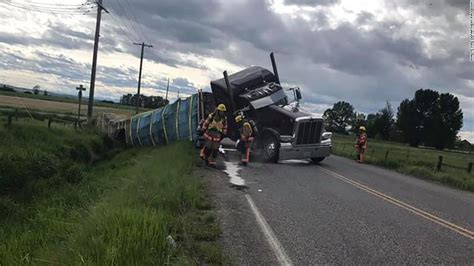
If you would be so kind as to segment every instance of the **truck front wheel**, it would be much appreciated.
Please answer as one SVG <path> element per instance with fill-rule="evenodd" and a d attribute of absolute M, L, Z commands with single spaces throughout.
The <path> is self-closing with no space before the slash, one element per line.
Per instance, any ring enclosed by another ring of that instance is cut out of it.
<path fill-rule="evenodd" d="M 311 158 L 312 162 L 317 163 L 321 162 L 326 158 L 324 157 L 317 157 L 315 158 Z"/>
<path fill-rule="evenodd" d="M 263 154 L 264 160 L 268 162 L 277 163 L 278 161 L 280 144 L 278 139 L 272 134 L 266 134 L 263 140 Z"/>

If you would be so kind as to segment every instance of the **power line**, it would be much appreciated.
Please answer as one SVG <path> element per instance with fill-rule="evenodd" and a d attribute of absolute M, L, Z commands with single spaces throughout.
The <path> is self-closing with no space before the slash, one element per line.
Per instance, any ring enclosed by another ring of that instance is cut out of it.
<path fill-rule="evenodd" d="M 130 28 L 124 21 L 121 17 L 120 15 L 115 15 L 111 13 L 111 16 L 120 28 L 122 28 L 122 31 L 126 32 L 126 35 L 131 35 L 133 40 L 134 39 L 136 40 L 138 35 L 134 35 L 136 34 L 136 32 L 130 29 Z"/>
<path fill-rule="evenodd" d="M 123 30 L 125 29 L 123 28 L 120 21 L 116 19 L 114 15 L 110 13 L 109 14 L 110 16 L 114 21 L 122 33 L 126 38 L 132 42 L 134 41 L 133 38 L 132 38 L 127 34 L 127 30 Z"/>
<path fill-rule="evenodd" d="M 118 8 L 115 8 L 113 8 L 116 12 L 118 15 L 118 18 L 131 34 L 134 35 L 134 38 L 137 37 L 137 39 L 141 39 L 144 37 L 140 37 L 139 32 L 134 28 L 132 23 L 130 23 L 130 20 L 125 11 L 125 10 L 121 4 L 120 1 L 116 1 L 118 5 L 118 7 Z M 120 13 L 125 17 L 125 19 L 121 19 L 123 18 L 118 14 Z M 118 9 L 119 8 L 121 9 L 121 12 L 118 12 Z"/>
<path fill-rule="evenodd" d="M 130 4 L 129 0 L 125 0 L 125 1 L 129 8 L 130 12 L 131 13 L 134 20 L 141 33 L 143 38 L 146 39 L 146 37 L 142 26 L 138 21 L 133 10 L 133 9 Z"/>
<path fill-rule="evenodd" d="M 90 10 L 80 10 L 84 7 L 82 6 L 77 6 L 77 7 L 73 9 L 55 7 L 57 8 L 50 8 L 34 6 L 30 5 L 20 4 L 12 2 L 0 2 L 0 4 L 2 4 L 20 9 L 36 12 L 44 13 L 59 14 L 72 14 L 77 15 L 84 14 L 90 12 Z"/>
<path fill-rule="evenodd" d="M 130 22 L 131 20 L 125 8 L 123 8 L 123 7 L 120 0 L 115 1 L 117 2 L 119 7 L 122 11 L 122 13 L 126 18 L 134 31 L 138 33 L 138 32 L 134 26 L 134 24 Z"/>
<path fill-rule="evenodd" d="M 47 3 L 33 2 L 15 1 L 14 3 L 29 5 L 42 6 L 62 7 L 74 7 L 81 6 L 87 4 L 94 4 L 91 2 L 87 1 L 83 3 L 79 4 L 67 4 L 51 3 Z"/>
<path fill-rule="evenodd" d="M 49 10 L 70 11 L 75 11 L 89 5 L 88 1 L 82 4 L 79 4 L 67 6 L 57 5 L 46 5 L 29 2 L 30 3 L 19 2 L 15 2 L 9 1 L 11 2 L 1 2 L 8 5 L 23 7 L 26 7 L 34 9 L 34 8 L 41 9 Z"/>

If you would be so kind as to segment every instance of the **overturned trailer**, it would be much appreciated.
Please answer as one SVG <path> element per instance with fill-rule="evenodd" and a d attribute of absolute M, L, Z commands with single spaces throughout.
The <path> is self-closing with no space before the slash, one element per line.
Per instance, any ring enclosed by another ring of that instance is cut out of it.
<path fill-rule="evenodd" d="M 118 117 L 112 114 L 103 114 L 96 119 L 96 127 L 98 131 L 103 133 L 114 139 L 124 142 L 131 146 L 158 146 L 167 144 L 174 141 L 184 140 L 195 141 L 197 138 L 197 131 L 198 123 L 203 117 L 211 112 L 214 105 L 214 100 L 211 93 L 200 92 L 184 99 L 179 99 L 173 103 L 157 109 L 135 115 L 129 118 Z"/>

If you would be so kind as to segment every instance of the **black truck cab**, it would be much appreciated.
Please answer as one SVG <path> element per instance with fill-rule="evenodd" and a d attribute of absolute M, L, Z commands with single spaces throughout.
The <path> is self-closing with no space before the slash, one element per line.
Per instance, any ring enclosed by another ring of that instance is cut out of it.
<path fill-rule="evenodd" d="M 256 66 L 250 67 L 228 76 L 224 71 L 224 78 L 211 82 L 211 87 L 216 105 L 222 103 L 227 106 L 228 126 L 228 137 L 235 141 L 239 138 L 238 129 L 234 119 L 237 114 L 242 113 L 255 122 L 259 132 L 254 147 L 260 150 L 265 160 L 275 162 L 288 159 L 311 159 L 317 162 L 321 161 L 330 154 L 331 146 L 330 133 L 324 133 L 323 119 L 306 112 L 300 110 L 298 102 L 301 97 L 299 88 L 292 88 L 287 91 L 293 91 L 295 97 L 294 101 L 290 103 L 284 88 L 280 84 L 273 53 L 271 55 L 274 73 L 264 68 Z"/>

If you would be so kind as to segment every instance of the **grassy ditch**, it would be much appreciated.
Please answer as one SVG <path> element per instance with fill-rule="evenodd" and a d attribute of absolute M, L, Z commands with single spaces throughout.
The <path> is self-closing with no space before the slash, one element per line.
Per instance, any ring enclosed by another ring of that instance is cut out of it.
<path fill-rule="evenodd" d="M 474 168 L 470 175 L 467 171 L 467 167 L 470 162 L 474 162 L 474 154 L 470 154 L 461 152 L 445 151 L 423 148 L 414 148 L 399 143 L 369 139 L 368 146 L 365 157 L 365 161 L 370 164 L 374 164 L 395 170 L 402 173 L 412 175 L 418 177 L 432 180 L 465 190 L 474 191 Z M 355 141 L 355 136 L 347 136 L 335 134 L 333 137 L 333 153 L 337 155 L 353 159 L 356 159 L 356 151 L 354 147 Z M 443 156 L 443 164 L 440 171 L 435 170 L 439 155 Z"/>
<path fill-rule="evenodd" d="M 22 185 L 18 187 L 10 185 L 8 189 L 2 188 L 0 199 L 0 265 L 35 264 L 97 264 L 101 265 L 198 264 L 225 264 L 227 260 L 223 257 L 219 246 L 216 241 L 220 233 L 212 208 L 211 201 L 206 195 L 199 179 L 193 172 L 196 158 L 192 145 L 183 142 L 156 149 L 128 149 L 90 166 L 85 150 L 94 149 L 99 150 L 106 146 L 100 138 L 91 133 L 75 131 L 71 129 L 43 129 L 44 125 L 19 125 L 14 128 L 1 128 L 1 134 L 10 138 L 1 142 L 2 178 L 21 177 Z M 16 158 L 13 164 L 6 164 L 8 156 Z M 82 160 L 80 164 L 71 159 L 77 156 Z M 71 151 L 84 151 L 79 157 Z M 70 170 L 60 170 L 63 166 Z"/>

